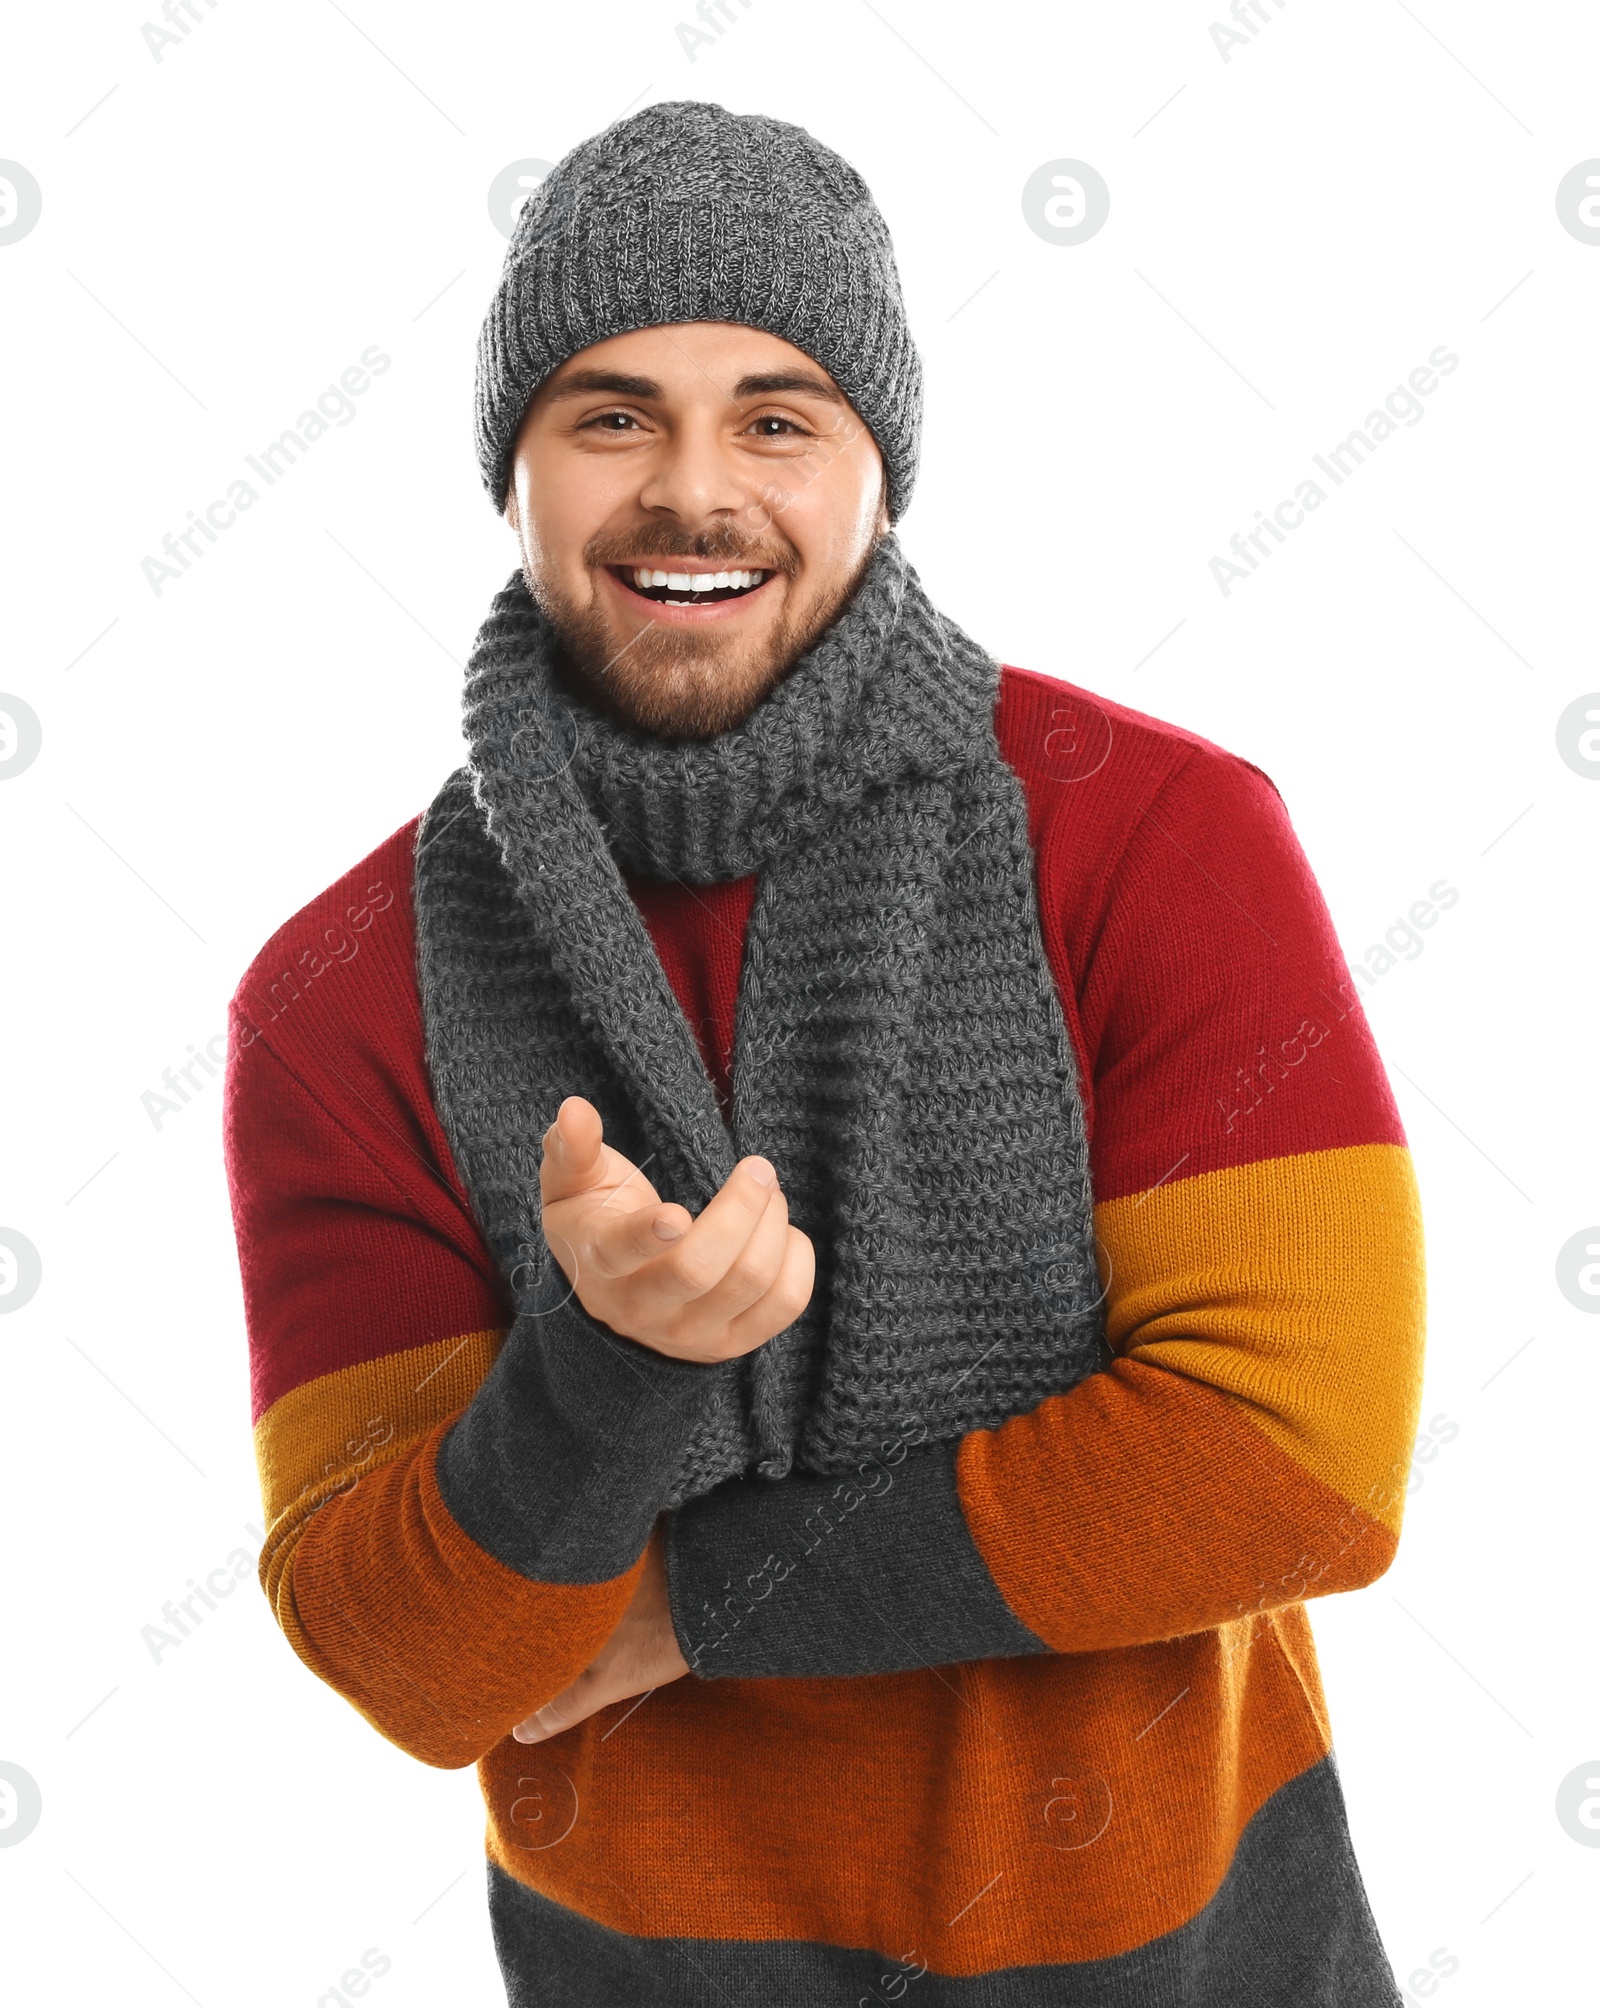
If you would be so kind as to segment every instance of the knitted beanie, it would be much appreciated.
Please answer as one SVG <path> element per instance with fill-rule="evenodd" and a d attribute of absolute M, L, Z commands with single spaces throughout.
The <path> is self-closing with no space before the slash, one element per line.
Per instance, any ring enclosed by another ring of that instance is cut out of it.
<path fill-rule="evenodd" d="M 796 125 L 703 102 L 675 101 L 647 107 L 579 144 L 555 167 L 522 206 L 478 344 L 475 396 L 477 454 L 484 486 L 503 514 L 517 435 L 532 392 L 567 357 L 628 329 L 713 319 L 765 329 L 806 352 L 833 377 L 875 439 L 885 463 L 890 521 L 897 522 L 910 502 L 921 433 L 922 372 L 909 332 L 888 230 L 863 180 L 845 160 Z"/>

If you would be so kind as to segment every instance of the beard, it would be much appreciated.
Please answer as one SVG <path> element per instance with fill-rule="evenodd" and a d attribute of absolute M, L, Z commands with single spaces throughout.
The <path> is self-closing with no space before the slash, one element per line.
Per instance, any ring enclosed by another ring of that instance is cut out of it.
<path fill-rule="evenodd" d="M 664 739 L 706 739 L 740 725 L 831 625 L 857 590 L 876 545 L 876 539 L 847 580 L 796 605 L 791 582 L 779 620 L 758 637 L 742 638 L 720 630 L 652 623 L 619 648 L 603 608 L 596 600 L 580 606 L 550 581 L 536 578 L 524 562 L 523 576 L 531 596 L 550 622 L 556 637 L 555 667 L 569 691 L 597 710 Z M 762 569 L 794 579 L 799 566 L 794 552 L 762 553 L 757 547 L 712 535 L 674 539 L 657 532 L 589 545 L 584 558 L 591 568 L 693 556 L 732 569 Z"/>

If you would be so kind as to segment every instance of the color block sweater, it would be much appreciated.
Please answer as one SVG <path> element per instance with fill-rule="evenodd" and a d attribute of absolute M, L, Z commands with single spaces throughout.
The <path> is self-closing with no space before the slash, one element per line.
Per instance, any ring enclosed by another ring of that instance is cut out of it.
<path fill-rule="evenodd" d="M 260 1579 L 294 1651 L 394 1744 L 432 1766 L 477 1765 L 486 1805 L 490 1915 L 512 2002 L 1002 2004 L 1391 2004 L 1399 2001 L 1351 1852 L 1305 1599 L 1370 1583 L 1393 1558 L 1420 1395 L 1424 1294 L 1420 1206 L 1404 1132 L 1321 895 L 1271 779 L 1208 740 L 1029 671 L 1003 669 L 996 734 L 1026 793 L 1044 942 L 1077 1054 L 1087 1118 L 1110 1364 L 999 1427 L 888 1450 L 859 1480 L 739 1478 L 685 1505 L 668 1522 L 672 1619 L 694 1672 L 530 1747 L 508 1732 L 589 1664 L 631 1600 L 643 1557 L 608 1582 L 536 1581 L 472 1539 L 444 1504 L 435 1458 L 504 1339 L 511 1308 L 449 1155 L 424 1068 L 411 896 L 414 820 L 296 915 L 253 961 L 232 1003 L 226 1143 L 251 1350 L 255 1435 L 268 1530 Z M 625 1340 L 572 1355 L 492 1477 L 504 1492 L 594 1515 L 660 1487 L 682 1447 L 672 1399 L 705 1370 Z M 726 1110 L 737 980 L 755 877 L 702 887 L 627 879 Z"/>

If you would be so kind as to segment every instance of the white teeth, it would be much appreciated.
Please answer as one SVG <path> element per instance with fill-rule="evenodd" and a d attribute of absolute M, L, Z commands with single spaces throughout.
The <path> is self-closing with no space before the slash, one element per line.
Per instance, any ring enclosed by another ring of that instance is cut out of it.
<path fill-rule="evenodd" d="M 721 589 L 749 590 L 765 580 L 766 572 L 758 570 L 721 571 L 714 573 L 669 573 L 661 569 L 635 568 L 630 575 L 634 584 L 644 589 L 665 587 L 676 593 L 703 593 Z"/>

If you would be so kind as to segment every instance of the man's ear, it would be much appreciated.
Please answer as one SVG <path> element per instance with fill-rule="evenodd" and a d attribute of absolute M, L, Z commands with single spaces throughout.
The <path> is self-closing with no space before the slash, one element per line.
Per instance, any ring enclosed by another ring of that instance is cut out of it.
<path fill-rule="evenodd" d="M 517 509 L 517 498 L 515 489 L 513 485 L 508 491 L 503 517 L 508 526 L 515 532 L 521 533 Z"/>

